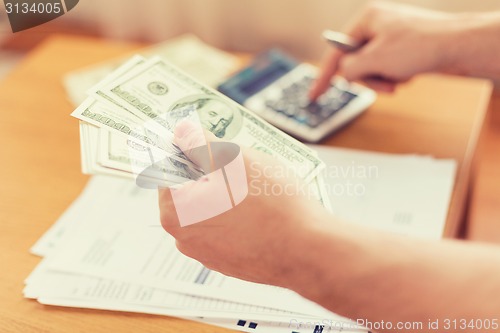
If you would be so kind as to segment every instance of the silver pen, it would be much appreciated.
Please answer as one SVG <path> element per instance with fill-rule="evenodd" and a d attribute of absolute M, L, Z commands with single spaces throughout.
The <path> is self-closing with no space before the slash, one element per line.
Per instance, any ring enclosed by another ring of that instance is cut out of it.
<path fill-rule="evenodd" d="M 362 47 L 364 43 L 357 41 L 351 37 L 343 33 L 338 32 L 330 30 L 323 30 L 322 37 L 335 47 L 345 52 L 353 52 L 357 50 Z"/>

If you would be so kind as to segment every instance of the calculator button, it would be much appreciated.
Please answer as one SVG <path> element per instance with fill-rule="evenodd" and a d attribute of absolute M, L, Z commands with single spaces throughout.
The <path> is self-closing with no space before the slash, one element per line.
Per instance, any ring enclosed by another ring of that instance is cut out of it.
<path fill-rule="evenodd" d="M 298 122 L 298 123 L 307 124 L 309 119 L 310 113 L 308 112 L 304 109 L 300 109 L 298 113 L 294 116 L 294 120 Z"/>
<path fill-rule="evenodd" d="M 278 112 L 282 112 L 287 108 L 287 104 L 286 101 L 282 100 L 278 99 L 280 100 L 268 101 L 266 101 L 266 106 Z"/>
<path fill-rule="evenodd" d="M 314 103 L 310 103 L 308 97 L 309 87 L 315 79 L 309 76 L 306 76 L 298 79 L 290 84 L 280 84 L 281 93 L 267 94 L 265 105 L 276 113 L 273 115 L 283 123 L 290 119 L 290 125 L 293 123 L 311 128 L 316 128 L 324 121 L 340 110 L 357 96 L 337 86 L 333 86 Z"/>
<path fill-rule="evenodd" d="M 346 91 L 340 96 L 340 100 L 344 102 L 345 103 L 344 105 L 348 104 L 351 101 L 358 96 L 350 92 Z"/>
<path fill-rule="evenodd" d="M 313 103 L 309 103 L 304 109 L 310 113 L 313 114 L 319 114 L 321 111 L 323 107 L 323 106 L 318 103 L 312 102 Z"/>
<path fill-rule="evenodd" d="M 283 112 L 286 116 L 290 117 L 294 117 L 297 113 L 299 113 L 301 109 L 300 106 L 291 104 L 292 105 L 288 105 L 286 109 Z"/>
<path fill-rule="evenodd" d="M 307 125 L 312 128 L 314 128 L 320 125 L 323 119 L 319 116 L 314 114 L 309 114 L 309 116 L 307 120 Z"/>

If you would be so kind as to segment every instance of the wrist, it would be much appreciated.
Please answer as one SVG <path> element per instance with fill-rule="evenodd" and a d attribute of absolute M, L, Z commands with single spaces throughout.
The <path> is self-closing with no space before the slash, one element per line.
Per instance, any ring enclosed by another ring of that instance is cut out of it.
<path fill-rule="evenodd" d="M 353 225 L 338 222 L 331 214 L 325 214 L 315 223 L 310 223 L 305 230 L 297 235 L 297 245 L 293 254 L 294 267 L 290 272 L 294 279 L 287 279 L 287 284 L 283 286 L 290 289 L 311 300 L 340 314 L 344 313 L 352 300 L 348 291 L 357 288 L 357 286 L 366 285 L 365 280 L 373 277 L 374 272 L 385 266 L 392 265 L 393 257 L 390 264 L 384 261 L 385 256 L 381 256 L 378 250 L 373 247 L 373 242 L 369 241 L 370 233 Z M 333 303 L 340 305 L 333 310 L 330 306 Z"/>
<path fill-rule="evenodd" d="M 335 221 L 334 217 L 329 214 L 328 223 L 312 225 L 301 237 L 302 250 L 295 257 L 297 270 L 293 272 L 294 276 L 285 287 L 294 291 L 305 297 L 338 314 L 350 318 L 385 318 L 394 319 L 390 313 L 390 304 L 385 304 L 380 295 L 389 295 L 394 292 L 394 287 L 403 285 L 400 280 L 413 279 L 412 268 L 415 262 L 411 260 L 416 254 L 411 242 L 402 237 L 398 237 L 367 228 Z M 395 298 L 386 303 L 397 303 L 399 299 Z M 381 309 L 373 310 L 374 304 L 379 305 Z"/>

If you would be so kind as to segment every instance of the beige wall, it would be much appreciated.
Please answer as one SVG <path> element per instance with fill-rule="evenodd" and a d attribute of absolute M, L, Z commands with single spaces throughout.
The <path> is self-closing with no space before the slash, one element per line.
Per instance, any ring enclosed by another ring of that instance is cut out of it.
<path fill-rule="evenodd" d="M 340 29 L 349 19 L 368 0 L 188 0 L 83 0 L 71 15 L 76 19 L 83 18 L 99 26 L 109 36 L 115 38 L 145 38 L 151 41 L 160 41 L 184 32 L 193 32 L 209 43 L 224 49 L 255 52 L 273 46 L 279 46 L 300 57 L 311 59 L 318 58 L 325 47 L 318 34 L 325 28 Z M 399 0 L 398 2 L 411 3 L 431 8 L 452 11 L 477 11 L 500 10 L 500 0 Z"/>

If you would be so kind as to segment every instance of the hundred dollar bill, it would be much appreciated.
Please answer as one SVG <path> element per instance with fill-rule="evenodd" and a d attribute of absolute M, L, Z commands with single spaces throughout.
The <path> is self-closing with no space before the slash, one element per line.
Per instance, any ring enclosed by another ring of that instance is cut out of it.
<path fill-rule="evenodd" d="M 107 168 L 124 171 L 133 175 L 141 173 L 140 179 L 147 178 L 152 181 L 150 185 L 159 185 L 166 186 L 184 183 L 190 180 L 197 179 L 204 174 L 200 171 L 193 169 L 185 163 L 174 159 L 168 154 L 161 155 L 161 158 L 153 158 L 149 147 L 132 142 L 125 137 L 119 136 L 101 128 L 99 134 L 99 140 L 98 163 Z"/>
<path fill-rule="evenodd" d="M 82 161 L 82 171 L 87 174 L 102 174 L 127 178 L 137 179 L 135 168 L 148 169 L 141 177 L 143 184 L 167 186 L 184 183 L 192 179 L 195 179 L 201 176 L 201 172 L 193 170 L 186 165 L 170 158 L 161 159 L 160 163 L 152 163 L 148 157 L 147 148 L 130 141 L 126 138 L 112 133 L 102 128 L 99 128 L 85 122 L 80 122 L 81 155 Z M 136 154 L 130 153 L 131 150 L 137 150 Z"/>
<path fill-rule="evenodd" d="M 120 136 L 100 128 L 94 126 L 86 122 L 80 121 L 80 137 L 81 149 L 82 171 L 87 174 L 101 174 L 136 179 L 133 172 L 132 165 L 136 164 L 145 167 L 151 164 L 149 160 L 144 159 L 135 161 L 131 161 L 131 157 L 129 153 L 126 141 Z M 324 184 L 323 174 L 319 173 L 308 185 L 308 194 L 317 200 L 327 209 L 331 211 L 330 200 Z M 169 182 L 173 185 L 182 183 L 188 181 L 189 174 L 173 174 L 169 177 L 165 177 L 165 173 L 170 173 L 171 166 L 168 168 L 154 170 L 159 172 L 160 178 L 156 177 L 142 177 L 143 182 L 153 184 L 166 186 L 166 179 L 169 178 Z"/>
<path fill-rule="evenodd" d="M 190 34 L 186 34 L 156 45 L 141 50 L 140 53 L 148 57 L 155 56 L 159 56 L 181 68 L 209 86 L 216 86 L 232 72 L 236 70 L 239 62 L 236 56 L 232 55 L 206 44 L 196 36 Z M 81 104 L 87 97 L 86 91 L 97 83 L 102 80 L 124 62 L 127 58 L 120 57 L 115 59 L 110 60 L 74 71 L 65 75 L 63 83 L 72 102 L 76 105 Z"/>
<path fill-rule="evenodd" d="M 216 91 L 199 83 L 172 65 L 159 58 L 153 58 L 110 83 L 99 87 L 94 93 L 94 97 L 101 101 L 114 104 L 114 108 L 121 113 L 132 113 L 145 122 L 152 119 L 172 131 L 177 121 L 181 120 L 194 111 L 197 113 L 202 126 L 219 138 L 262 151 L 274 156 L 307 182 L 313 180 L 323 167 L 323 163 L 311 149 L 272 126 L 250 111 Z"/>
<path fill-rule="evenodd" d="M 116 80 L 122 76 L 128 73 L 134 69 L 147 62 L 146 58 L 140 55 L 135 55 L 126 61 L 107 75 L 93 84 L 86 92 L 88 96 L 93 92 L 106 85 Z"/>

